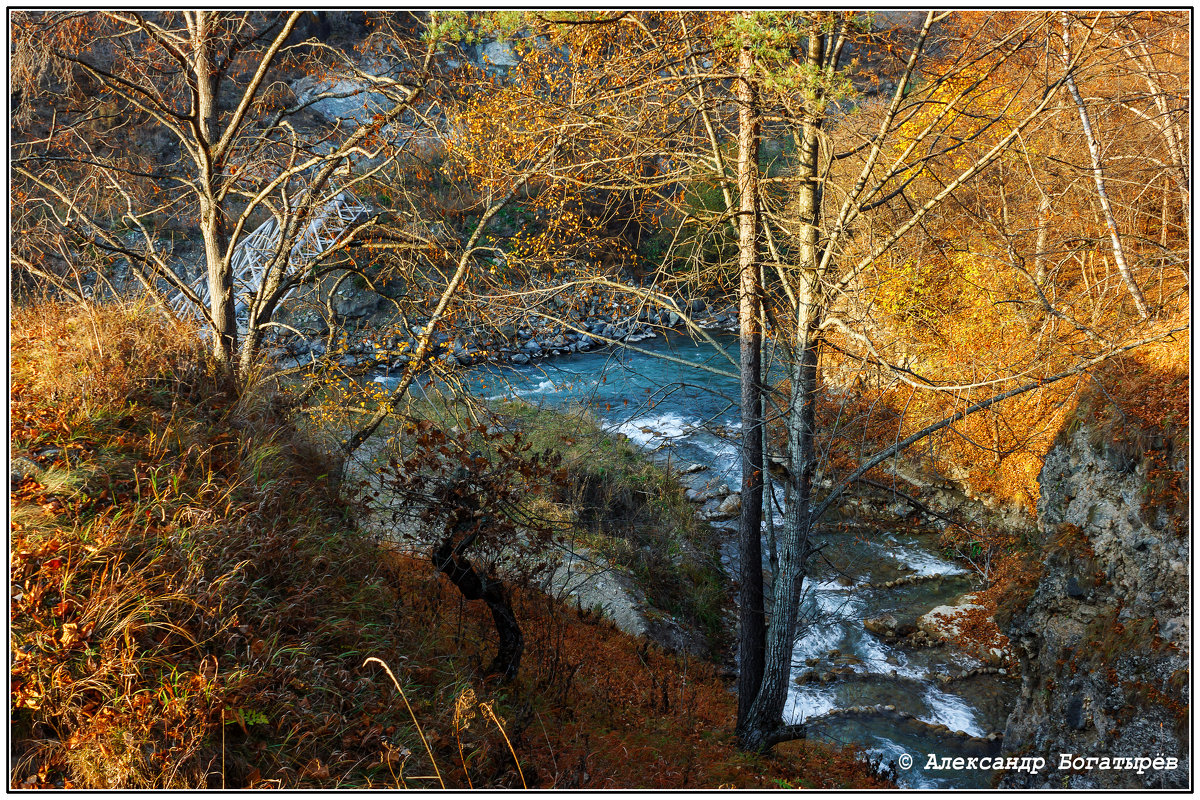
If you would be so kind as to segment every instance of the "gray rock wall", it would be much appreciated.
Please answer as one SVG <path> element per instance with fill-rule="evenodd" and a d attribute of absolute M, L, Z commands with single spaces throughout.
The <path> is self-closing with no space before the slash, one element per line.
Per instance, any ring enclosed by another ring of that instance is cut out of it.
<path fill-rule="evenodd" d="M 1061 437 L 1047 457 L 1040 477 L 1039 526 L 1046 554 L 1043 572 L 1028 606 L 1014 616 L 1008 634 L 1022 667 L 1022 689 L 1005 731 L 1005 753 L 1044 757 L 1048 765 L 1038 774 L 1010 773 L 1000 785 L 1015 788 L 1179 788 L 1188 786 L 1190 650 L 1189 542 L 1146 519 L 1142 507 L 1146 466 L 1091 444 L 1086 426 Z M 1176 769 L 1113 769 L 1113 758 L 1177 758 Z M 1108 770 L 1076 759 L 1089 757 L 1110 758 Z M 1072 754 L 1073 767 L 1060 770 L 1063 754 Z"/>

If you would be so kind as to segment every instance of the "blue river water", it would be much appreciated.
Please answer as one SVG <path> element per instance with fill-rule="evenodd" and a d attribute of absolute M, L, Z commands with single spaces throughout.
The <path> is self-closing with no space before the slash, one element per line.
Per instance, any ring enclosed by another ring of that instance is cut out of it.
<path fill-rule="evenodd" d="M 993 686 L 967 687 L 937 682 L 937 675 L 978 667 L 978 662 L 950 647 L 933 650 L 908 649 L 882 641 L 864 630 L 863 620 L 880 614 L 911 615 L 954 600 L 971 586 L 964 569 L 940 556 L 932 540 L 886 531 L 828 533 L 833 568 L 810 575 L 801 611 L 803 631 L 793 654 L 793 674 L 841 669 L 829 682 L 792 682 L 785 712 L 788 721 L 798 721 L 850 706 L 890 705 L 909 714 L 908 721 L 885 715 L 852 716 L 823 722 L 816 734 L 837 742 L 853 742 L 889 761 L 913 764 L 897 774 L 902 785 L 914 788 L 980 788 L 990 786 L 990 773 L 924 770 L 928 756 L 980 755 L 978 739 L 969 748 L 962 737 L 946 736 L 936 725 L 978 737 L 1003 727 L 1006 692 Z M 526 366 L 480 366 L 460 376 L 470 392 L 484 399 L 517 398 L 555 408 L 584 405 L 610 429 L 625 435 L 651 453 L 657 461 L 708 466 L 705 477 L 737 489 L 740 483 L 736 439 L 740 424 L 736 339 L 727 335 L 716 336 L 719 347 L 673 334 L 637 344 L 661 358 L 624 349 L 564 355 Z M 881 581 L 903 576 L 936 574 L 946 579 L 889 590 L 875 588 Z M 736 534 L 727 527 L 722 548 L 723 560 L 731 575 L 736 574 Z"/>

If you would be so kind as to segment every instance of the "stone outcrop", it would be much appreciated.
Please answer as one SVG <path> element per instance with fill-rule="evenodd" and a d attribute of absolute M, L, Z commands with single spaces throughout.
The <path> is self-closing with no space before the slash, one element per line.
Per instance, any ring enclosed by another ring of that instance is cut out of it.
<path fill-rule="evenodd" d="M 392 102 L 382 93 L 373 90 L 369 79 L 347 73 L 343 75 L 309 75 L 295 81 L 292 88 L 298 102 L 302 104 L 308 104 L 309 109 L 329 123 L 356 125 L 367 123 L 374 115 L 385 113 L 391 108 Z M 370 76 L 387 76 L 398 68 L 381 61 L 370 61 L 359 66 L 362 72 Z"/>
<path fill-rule="evenodd" d="M 1048 767 L 1039 774 L 1009 773 L 1001 786 L 1023 788 L 1180 788 L 1188 786 L 1190 652 L 1188 540 L 1148 517 L 1142 507 L 1146 465 L 1091 443 L 1086 426 L 1060 438 L 1047 457 L 1040 477 L 1039 525 L 1046 554 L 1041 576 L 1026 607 L 1014 615 L 1008 633 L 1023 673 L 1020 697 L 1008 720 L 1004 752 L 1045 757 Z M 1062 753 L 1077 756 L 1179 759 L 1176 770 L 1058 770 Z"/>

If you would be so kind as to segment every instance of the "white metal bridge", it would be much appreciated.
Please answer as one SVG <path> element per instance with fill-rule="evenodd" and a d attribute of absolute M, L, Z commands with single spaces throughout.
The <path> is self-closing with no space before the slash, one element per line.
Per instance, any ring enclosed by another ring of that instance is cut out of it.
<path fill-rule="evenodd" d="M 371 212 L 371 208 L 348 189 L 343 189 L 315 213 L 292 248 L 287 266 L 287 274 L 291 275 L 335 247 L 354 223 Z M 262 286 L 267 266 L 274 256 L 279 245 L 280 230 L 279 219 L 273 216 L 237 243 L 231 262 L 234 296 L 237 302 L 239 323 L 246 324 L 245 308 Z M 176 314 L 204 320 L 205 314 L 181 291 L 169 300 Z M 189 285 L 207 309 L 211 300 L 206 270 Z M 293 292 L 292 288 L 280 298 L 281 304 Z M 303 201 L 303 192 L 297 201 Z"/>

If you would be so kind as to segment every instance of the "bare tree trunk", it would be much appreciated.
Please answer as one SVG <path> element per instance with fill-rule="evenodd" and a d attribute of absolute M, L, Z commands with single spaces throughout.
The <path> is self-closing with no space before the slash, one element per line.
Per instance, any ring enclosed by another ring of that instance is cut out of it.
<path fill-rule="evenodd" d="M 764 475 L 763 498 L 763 524 L 765 529 L 767 542 L 767 556 L 772 584 L 778 570 L 778 555 L 776 527 L 774 521 L 775 498 L 770 470 L 771 460 L 771 449 L 769 439 L 769 433 L 764 414 L 764 422 L 762 426 L 763 438 L 763 462 L 767 468 Z"/>
<path fill-rule="evenodd" d="M 809 555 L 810 532 L 815 520 L 810 517 L 813 479 L 817 461 L 814 444 L 815 422 L 815 402 L 819 391 L 818 362 L 820 307 L 819 287 L 811 280 L 806 280 L 799 296 L 802 305 L 798 321 L 797 356 L 792 373 L 787 426 L 792 468 L 789 481 L 785 523 L 779 532 L 779 564 L 773 587 L 771 620 L 766 632 L 766 647 L 763 676 L 740 742 L 744 748 L 757 751 L 768 749 L 778 741 L 790 677 L 798 616 Z"/>
<path fill-rule="evenodd" d="M 228 235 L 218 195 L 219 167 L 214 162 L 218 113 L 216 91 L 218 77 L 212 52 L 212 12 L 196 11 L 186 14 L 192 39 L 195 116 L 191 123 L 194 128 L 199 186 L 200 224 L 207 266 L 210 308 L 214 332 L 214 356 L 230 369 L 237 349 L 237 327 L 233 291 L 232 272 L 226 256 Z"/>
<path fill-rule="evenodd" d="M 221 212 L 210 203 L 202 203 L 200 226 L 205 249 L 210 299 L 210 308 L 214 329 L 214 354 L 223 365 L 232 366 L 234 355 L 237 351 L 237 340 L 238 334 L 233 291 L 232 272 L 225 258 L 226 240 Z"/>
<path fill-rule="evenodd" d="M 1160 234 L 1159 243 L 1161 248 L 1165 249 L 1168 241 L 1169 210 L 1169 200 L 1170 188 L 1164 179 L 1164 187 L 1162 192 L 1160 222 Z"/>
<path fill-rule="evenodd" d="M 764 664 L 765 618 L 761 543 L 764 467 L 763 456 L 761 364 L 762 335 L 759 315 L 761 292 L 758 258 L 757 201 L 758 137 L 755 88 L 752 82 L 753 56 L 745 45 L 739 55 L 736 95 L 739 103 L 738 167 L 739 213 L 738 236 L 740 282 L 739 297 L 741 411 L 742 424 L 741 505 L 739 528 L 739 554 L 741 577 L 739 596 L 739 681 L 738 726 L 740 730 L 758 690 Z"/>
<path fill-rule="evenodd" d="M 1136 42 L 1137 49 L 1136 54 L 1132 45 L 1127 45 L 1123 48 L 1137 66 L 1137 70 L 1145 82 L 1158 113 L 1157 119 L 1150 120 L 1162 135 L 1171 158 L 1171 174 L 1179 190 L 1185 216 L 1190 205 L 1189 170 L 1189 159 L 1186 149 L 1187 138 L 1181 131 L 1177 114 L 1172 111 L 1162 84 L 1156 76 L 1160 74 L 1145 40 L 1143 40 Z"/>
<path fill-rule="evenodd" d="M 1150 315 L 1144 298 L 1127 262 L 1116 222 L 1106 190 L 1106 180 L 1101 158 L 1100 146 L 1095 136 L 1088 111 L 1072 75 L 1068 74 L 1065 83 L 1078 111 L 1091 159 L 1093 176 L 1099 201 L 1110 238 L 1116 265 L 1142 319 L 1149 319 Z M 1070 63 L 1070 17 L 1064 9 L 1061 13 L 1063 28 L 1063 46 L 1062 57 L 1065 66 Z"/>
<path fill-rule="evenodd" d="M 1040 200 L 1037 215 L 1037 232 L 1034 257 L 1035 279 L 1040 290 L 1044 290 L 1044 286 L 1046 278 L 1046 244 L 1048 228 L 1048 219 L 1051 206 L 1049 197 L 1043 193 Z"/>

